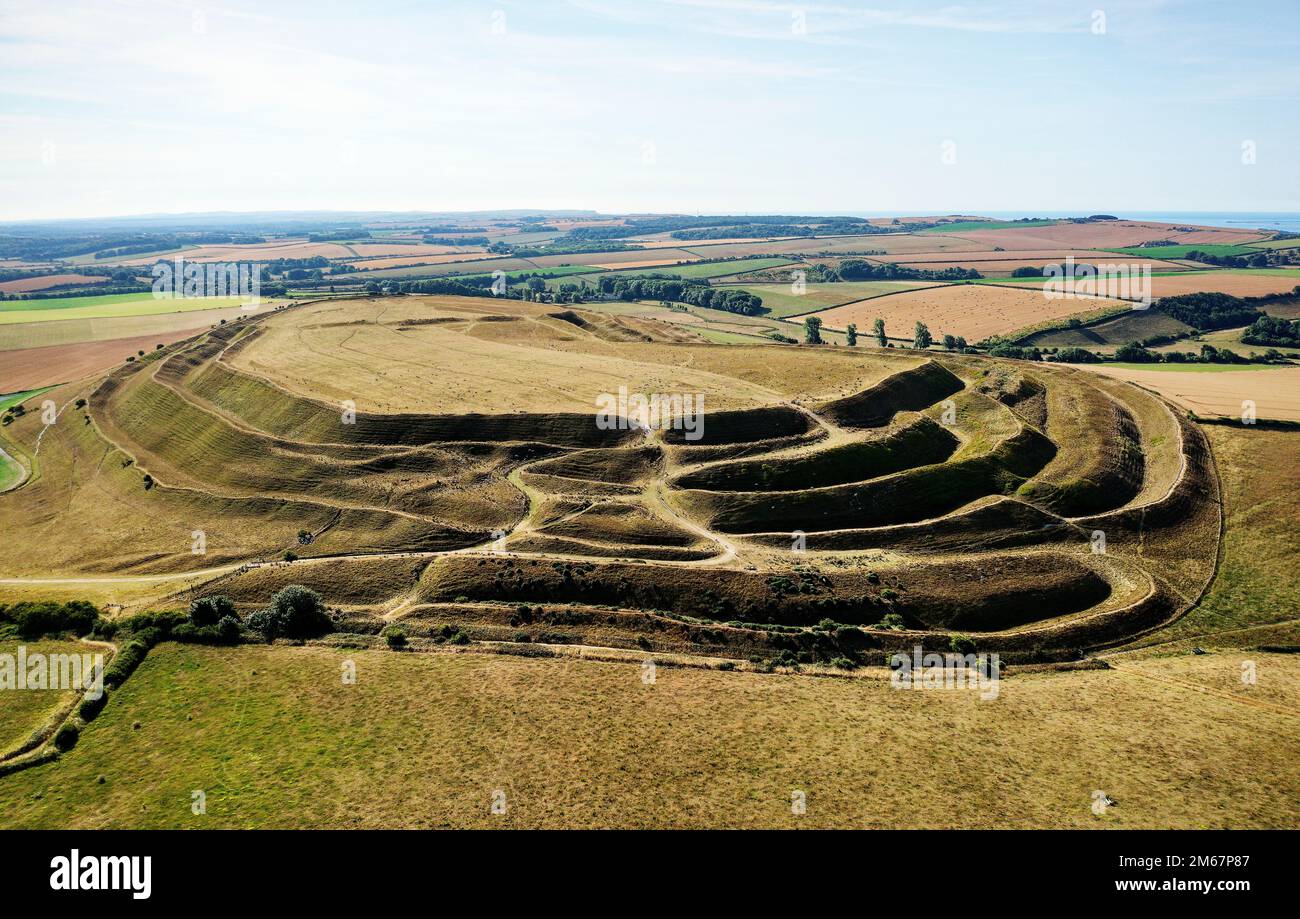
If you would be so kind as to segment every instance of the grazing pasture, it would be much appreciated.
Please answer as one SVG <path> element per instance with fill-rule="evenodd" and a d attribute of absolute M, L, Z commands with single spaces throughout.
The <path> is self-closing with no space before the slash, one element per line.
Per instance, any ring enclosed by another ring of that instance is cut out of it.
<path fill-rule="evenodd" d="M 976 691 L 899 692 L 878 669 L 845 680 L 661 666 L 653 683 L 642 682 L 636 662 L 251 645 L 231 650 L 165 643 L 154 649 L 71 751 L 54 764 L 18 773 L 0 783 L 0 809 L 5 827 L 135 828 L 624 827 L 690 828 L 901 827 L 1199 828 L 1288 827 L 1300 786 L 1289 755 L 1300 741 L 1296 719 L 1238 700 L 1241 688 L 1218 691 L 1223 675 L 1240 673 L 1241 653 L 1157 659 L 1120 671 L 1086 670 L 1009 676 L 996 703 L 981 702 Z M 1295 707 L 1300 663 L 1295 655 L 1251 654 L 1278 704 Z M 1094 816 L 1090 795 L 1099 784 L 1122 805 Z M 188 803 L 193 788 L 207 788 L 206 815 L 194 816 Z M 346 658 L 366 677 L 344 686 L 337 675 Z M 42 714 L 36 709 L 8 718 L 17 735 Z M 791 788 L 806 792 L 806 814 L 791 815 Z M 506 793 L 505 814 L 492 814 L 493 792 Z M 988 780 L 971 781 L 972 762 Z"/>
<path fill-rule="evenodd" d="M 15 689 L 9 686 L 4 693 L 5 703 L 0 709 L 0 757 L 17 749 L 62 709 L 74 702 L 76 695 L 75 691 L 60 689 Z M 0 640 L 0 654 L 18 656 L 21 647 L 27 655 L 80 654 L 103 653 L 104 649 L 71 641 L 39 640 L 28 641 Z"/>

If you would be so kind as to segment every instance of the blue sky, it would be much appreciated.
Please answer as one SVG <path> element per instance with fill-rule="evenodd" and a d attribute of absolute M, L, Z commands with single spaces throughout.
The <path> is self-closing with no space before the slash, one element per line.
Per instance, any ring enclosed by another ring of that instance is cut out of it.
<path fill-rule="evenodd" d="M 970 213 L 984 211 L 1300 210 L 1300 27 L 1293 0 L 1252 3 L 1022 0 L 988 3 L 783 3 L 758 0 L 528 0 L 524 2 L 105 2 L 0 0 L 0 220 L 208 210 L 586 208 L 613 211 Z M 1242 164 L 1245 143 L 1253 143 L 1254 165 Z"/>

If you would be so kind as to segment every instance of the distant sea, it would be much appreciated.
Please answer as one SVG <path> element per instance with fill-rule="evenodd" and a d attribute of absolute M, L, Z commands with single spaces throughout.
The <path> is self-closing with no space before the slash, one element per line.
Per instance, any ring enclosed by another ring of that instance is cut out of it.
<path fill-rule="evenodd" d="M 1300 213 L 1290 212 L 1164 211 L 1129 211 L 1100 208 L 1086 212 L 1004 211 L 978 211 L 979 215 L 1000 219 L 1084 217 L 1094 214 L 1108 214 L 1124 219 L 1139 220 L 1155 222 L 1243 229 L 1274 229 L 1300 233 Z M 848 215 L 866 217 L 897 216 L 893 214 L 855 212 Z M 919 214 L 932 212 L 915 211 Z"/>

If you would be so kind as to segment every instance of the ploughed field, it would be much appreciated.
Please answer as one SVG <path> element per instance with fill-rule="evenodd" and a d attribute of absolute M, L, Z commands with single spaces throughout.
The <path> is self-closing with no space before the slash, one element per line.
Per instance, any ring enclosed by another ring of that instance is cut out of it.
<path fill-rule="evenodd" d="M 44 395 L 60 409 L 53 425 L 31 410 L 3 430 L 5 448 L 33 472 L 22 486 L 0 496 L 0 577 L 119 579 L 128 606 L 176 606 L 200 594 L 226 593 L 249 613 L 285 584 L 305 583 L 372 632 L 398 619 L 417 642 L 452 621 L 475 640 L 593 645 L 739 657 L 790 649 L 824 661 L 847 653 L 866 660 L 919 643 L 945 650 L 956 633 L 1011 658 L 1043 659 L 1116 643 L 1172 620 L 1196 600 L 1212 575 L 1219 536 L 1218 486 L 1204 434 L 1157 396 L 1121 381 L 1063 366 L 1030 366 L 973 356 L 928 356 L 869 348 L 716 345 L 667 322 L 511 300 L 410 296 L 303 304 L 219 327 L 117 368 L 93 383 L 62 386 Z M 666 395 L 677 422 L 637 417 L 637 396 Z"/>

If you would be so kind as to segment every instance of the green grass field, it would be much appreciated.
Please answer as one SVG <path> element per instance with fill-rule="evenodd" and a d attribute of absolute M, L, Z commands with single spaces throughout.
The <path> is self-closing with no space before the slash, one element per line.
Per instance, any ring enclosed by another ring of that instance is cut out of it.
<path fill-rule="evenodd" d="M 1201 244 L 1203 245 L 1177 245 L 1142 247 L 1129 247 L 1099 250 L 1126 254 L 1135 257 L 1143 257 L 1157 259 L 1186 259 L 1190 251 L 1198 251 L 1218 257 L 1249 255 L 1257 254 L 1255 250 L 1242 245 Z"/>
<path fill-rule="evenodd" d="M 1249 247 L 1253 249 L 1287 249 L 1300 248 L 1300 238 L 1290 238 L 1286 239 L 1268 240 L 1249 244 Z"/>
<path fill-rule="evenodd" d="M 12 406 L 16 405 L 50 390 L 54 388 L 53 386 L 46 387 L 3 395 L 0 395 L 0 413 Z"/>
<path fill-rule="evenodd" d="M 0 779 L 0 825 L 17 828 L 522 827 L 1226 827 L 1287 825 L 1300 787 L 1290 761 L 1300 730 L 1291 718 L 1158 679 L 1185 666 L 1185 658 L 1156 662 L 1156 681 L 1104 670 L 1035 674 L 1004 680 L 998 700 L 982 703 L 974 691 L 901 692 L 880 677 L 836 679 L 662 667 L 649 685 L 636 664 L 447 653 L 422 654 L 256 645 L 224 650 L 166 643 L 157 647 L 61 760 Z M 1293 679 L 1300 662 L 1286 654 L 1260 662 L 1265 673 Z M 1101 786 L 1123 804 L 1099 818 L 1091 812 L 1091 791 Z M 806 794 L 806 815 L 792 816 L 792 791 Z M 356 664 L 356 682 L 345 686 L 340 669 L 348 659 Z M 206 796 L 206 814 L 191 811 L 195 789 Z M 1224 657 L 1222 669 L 1234 673 L 1238 661 Z M 505 812 L 492 813 L 494 794 Z"/>
<path fill-rule="evenodd" d="M 0 492 L 6 491 L 21 481 L 24 476 L 24 470 L 19 464 L 4 448 L 4 442 L 0 439 Z"/>
<path fill-rule="evenodd" d="M 1208 647 L 1247 646 L 1259 642 L 1300 643 L 1300 580 L 1295 575 L 1295 559 L 1300 556 L 1300 530 L 1294 523 L 1300 512 L 1300 465 L 1278 461 L 1279 457 L 1295 456 L 1300 448 L 1300 432 L 1215 424 L 1203 426 L 1215 455 L 1224 494 L 1225 532 L 1218 575 L 1201 603 L 1172 625 L 1133 643 L 1134 648 L 1193 639 Z M 1237 630 L 1267 628 L 1269 635 Z"/>
<path fill-rule="evenodd" d="M 0 754 L 7 753 L 22 744 L 62 706 L 72 700 L 73 692 L 57 690 L 6 689 L 3 694 L 4 702 L 0 707 Z M 0 640 L 0 654 L 17 655 L 20 646 L 25 647 L 28 655 L 59 653 L 75 654 L 94 653 L 102 651 L 77 642 L 46 640 L 22 641 L 15 639 Z"/>
<path fill-rule="evenodd" d="M 844 304 L 891 294 L 938 285 L 934 282 L 890 281 L 859 281 L 861 282 L 809 283 L 802 294 L 793 293 L 790 284 L 737 285 L 737 288 L 757 295 L 762 299 L 764 307 L 771 311 L 766 315 L 777 318 L 809 313 Z"/>
<path fill-rule="evenodd" d="M 249 299 L 241 297 L 156 298 L 147 292 L 140 294 L 126 294 L 24 301 L 7 301 L 0 304 L 0 324 L 9 324 L 87 319 L 104 319 L 239 307 Z M 263 300 L 264 306 L 271 301 Z"/>
<path fill-rule="evenodd" d="M 1052 226 L 1058 224 L 1060 220 L 1044 219 L 1013 221 L 992 220 L 982 221 L 963 221 L 944 224 L 937 227 L 922 229 L 917 233 L 930 235 L 935 234 L 941 235 L 951 233 L 990 229 L 995 230 Z"/>

